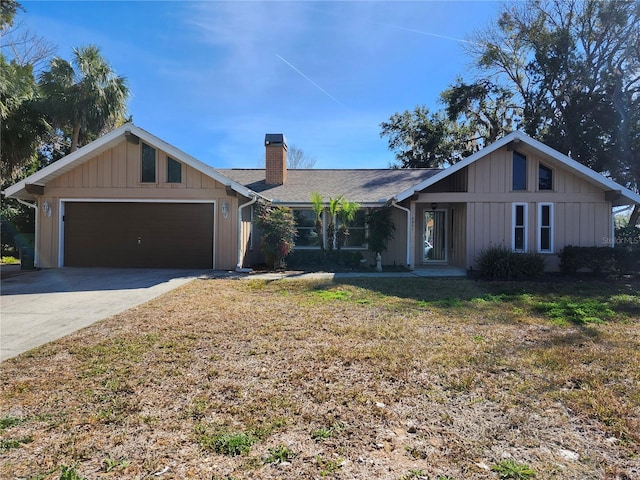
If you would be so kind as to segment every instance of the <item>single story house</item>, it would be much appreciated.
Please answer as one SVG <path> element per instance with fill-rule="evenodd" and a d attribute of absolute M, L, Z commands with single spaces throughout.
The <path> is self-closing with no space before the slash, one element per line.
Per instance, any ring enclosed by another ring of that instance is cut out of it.
<path fill-rule="evenodd" d="M 548 270 L 558 269 L 557 252 L 566 245 L 603 246 L 613 243 L 613 206 L 640 204 L 639 195 L 520 132 L 514 132 L 446 169 L 323 169 L 287 170 L 287 146 L 284 134 L 265 135 L 265 169 L 215 169 L 129 122 L 10 187 L 3 193 L 33 207 L 36 213 L 35 266 L 42 268 L 84 266 L 243 269 L 258 261 L 258 241 L 253 234 L 253 208 L 257 201 L 291 207 L 298 222 L 297 249 L 319 249 L 313 230 L 312 192 L 319 192 L 325 201 L 340 196 L 359 203 L 364 210 L 391 204 L 396 233 L 384 255 L 383 264 L 406 265 L 410 269 L 449 265 L 465 269 L 474 269 L 479 251 L 493 245 L 504 245 L 516 251 L 534 251 L 548 256 Z M 367 227 L 362 213 L 353 223 L 347 247 L 367 254 Z"/>

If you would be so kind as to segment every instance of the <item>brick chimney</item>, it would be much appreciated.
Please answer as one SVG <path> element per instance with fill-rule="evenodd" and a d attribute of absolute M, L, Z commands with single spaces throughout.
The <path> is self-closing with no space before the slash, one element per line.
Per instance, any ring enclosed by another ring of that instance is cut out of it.
<path fill-rule="evenodd" d="M 286 140 L 283 134 L 265 134 L 266 159 L 265 170 L 265 178 L 266 184 L 273 185 L 281 185 L 285 183 L 287 176 L 287 147 Z"/>

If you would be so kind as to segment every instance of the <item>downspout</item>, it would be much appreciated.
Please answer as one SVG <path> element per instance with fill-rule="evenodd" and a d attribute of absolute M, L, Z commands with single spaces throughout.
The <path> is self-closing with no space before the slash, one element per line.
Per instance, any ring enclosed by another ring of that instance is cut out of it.
<path fill-rule="evenodd" d="M 38 248 L 37 246 L 39 242 L 38 237 L 39 229 L 38 208 L 37 204 L 32 204 L 23 200 L 19 198 L 15 198 L 19 203 L 31 208 L 35 210 L 34 214 L 35 218 L 34 247 L 34 266 L 37 267 L 38 261 Z"/>
<path fill-rule="evenodd" d="M 254 196 L 251 200 L 243 204 L 238 206 L 238 216 L 237 239 L 238 248 L 237 251 L 237 257 L 238 259 L 236 267 L 236 272 L 247 273 L 252 270 L 249 268 L 243 268 L 242 255 L 242 210 L 246 207 L 253 205 L 257 201 L 258 197 Z"/>
<path fill-rule="evenodd" d="M 392 198 L 391 205 L 397 208 L 406 212 L 407 216 L 407 221 L 406 244 L 406 262 L 407 268 L 411 269 L 411 213 L 410 209 L 397 204 L 395 199 Z"/>

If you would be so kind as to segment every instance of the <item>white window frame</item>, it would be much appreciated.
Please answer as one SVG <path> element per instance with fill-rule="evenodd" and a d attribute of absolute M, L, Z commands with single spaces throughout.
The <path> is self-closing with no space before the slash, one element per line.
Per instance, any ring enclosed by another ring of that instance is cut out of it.
<path fill-rule="evenodd" d="M 512 203 L 512 216 L 511 239 L 511 245 L 512 251 L 517 252 L 528 252 L 528 203 Z M 516 249 L 516 228 L 523 228 L 523 249 Z M 517 225 L 516 222 L 517 217 L 516 213 L 518 207 L 523 207 L 523 225 Z"/>
<path fill-rule="evenodd" d="M 537 228 L 537 237 L 538 253 L 554 253 L 554 204 L 551 202 L 542 202 L 538 203 Z M 549 228 L 549 249 L 542 249 L 542 228 Z M 549 207 L 549 225 L 542 225 L 542 213 L 543 207 Z"/>

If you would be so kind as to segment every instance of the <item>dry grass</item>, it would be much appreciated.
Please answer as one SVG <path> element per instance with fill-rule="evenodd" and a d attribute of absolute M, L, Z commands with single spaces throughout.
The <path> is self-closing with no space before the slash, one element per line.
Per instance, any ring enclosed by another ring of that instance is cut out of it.
<path fill-rule="evenodd" d="M 509 464 L 531 467 L 540 479 L 640 479 L 640 283 L 501 283 L 435 279 L 356 279 L 334 283 L 198 280 L 156 300 L 1 364 L 0 477 L 8 479 L 108 478 L 279 479 L 317 478 L 368 479 L 452 478 L 457 480 L 499 478 L 494 466 Z"/>

